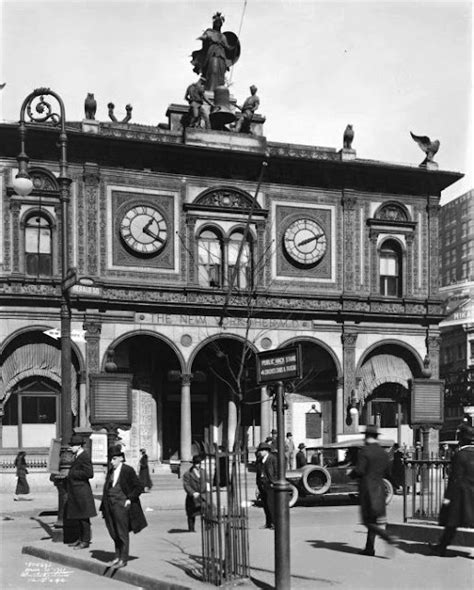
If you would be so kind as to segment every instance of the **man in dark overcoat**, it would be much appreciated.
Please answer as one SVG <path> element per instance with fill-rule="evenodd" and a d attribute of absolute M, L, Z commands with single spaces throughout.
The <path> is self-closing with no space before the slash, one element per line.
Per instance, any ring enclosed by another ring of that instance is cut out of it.
<path fill-rule="evenodd" d="M 66 479 L 65 478 L 66 500 L 64 510 L 64 515 L 66 519 L 77 521 L 79 533 L 79 540 L 69 545 L 77 549 L 83 549 L 89 547 L 91 540 L 91 527 L 90 518 L 96 516 L 97 514 L 91 487 L 89 481 L 94 476 L 92 463 L 89 455 L 83 447 L 85 441 L 81 435 L 74 434 L 70 441 L 70 448 L 74 455 L 73 461 Z"/>
<path fill-rule="evenodd" d="M 467 423 L 463 423 L 459 428 L 458 434 L 459 444 L 458 450 L 453 455 L 449 479 L 440 513 L 439 524 L 445 528 L 437 545 L 430 545 L 431 550 L 441 556 L 445 556 L 447 548 L 452 542 L 458 527 L 474 528 L 474 428 Z"/>
<path fill-rule="evenodd" d="M 257 448 L 256 479 L 256 483 L 262 503 L 265 515 L 265 524 L 263 528 L 274 529 L 274 492 L 273 485 L 276 481 L 278 476 L 277 456 L 272 452 L 272 448 L 270 444 L 263 442 Z"/>
<path fill-rule="evenodd" d="M 185 509 L 187 517 L 188 527 L 189 532 L 195 532 L 195 517 L 201 513 L 201 507 L 205 496 L 206 488 L 206 484 L 204 476 L 201 470 L 202 457 L 198 455 L 192 457 L 192 465 L 190 469 L 183 474 L 183 487 L 186 493 L 185 505 Z"/>
<path fill-rule="evenodd" d="M 104 518 L 109 533 L 115 544 L 115 559 L 109 564 L 117 569 L 126 566 L 129 558 L 129 532 L 138 533 L 148 525 L 139 499 L 140 494 L 144 491 L 139 479 L 134 469 L 125 463 L 125 456 L 120 445 L 109 450 L 109 455 L 111 466 L 106 477 L 100 508 Z"/>
<path fill-rule="evenodd" d="M 351 476 L 359 479 L 359 497 L 362 521 L 368 530 L 365 549 L 360 552 L 364 555 L 371 556 L 375 555 L 374 545 L 377 534 L 390 544 L 395 544 L 396 540 L 385 531 L 386 519 L 386 499 L 385 486 L 383 480 L 389 473 L 389 456 L 378 443 L 378 428 L 374 425 L 367 425 L 365 433 L 365 443 L 359 452 L 356 467 L 349 472 Z"/>

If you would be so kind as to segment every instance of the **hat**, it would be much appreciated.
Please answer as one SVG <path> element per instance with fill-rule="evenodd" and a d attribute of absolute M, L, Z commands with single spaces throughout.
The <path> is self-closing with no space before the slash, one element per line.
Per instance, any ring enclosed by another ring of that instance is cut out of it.
<path fill-rule="evenodd" d="M 286 436 L 288 437 L 289 436 L 293 436 L 291 432 L 287 432 Z"/>
<path fill-rule="evenodd" d="M 277 430 L 276 429 L 272 429 L 271 432 L 271 434 L 277 434 Z"/>
<path fill-rule="evenodd" d="M 250 90 L 255 90 L 256 92 L 257 88 L 255 85 L 251 85 L 250 88 Z"/>
<path fill-rule="evenodd" d="M 202 461 L 202 457 L 199 455 L 194 455 L 192 458 L 192 463 L 193 465 L 200 464 Z"/>
<path fill-rule="evenodd" d="M 305 448 L 305 444 L 304 443 L 300 443 L 298 446 L 299 449 L 301 449 Z"/>
<path fill-rule="evenodd" d="M 473 442 L 474 440 L 474 428 L 470 426 L 470 425 L 466 423 L 463 423 L 459 426 L 458 431 L 458 437 L 459 441 L 468 442 Z"/>
<path fill-rule="evenodd" d="M 365 432 L 365 437 L 374 437 L 374 438 L 378 437 L 379 433 L 379 431 L 376 425 L 372 424 L 368 424 L 366 427 Z"/>
<path fill-rule="evenodd" d="M 114 457 L 121 457 L 125 459 L 125 455 L 120 445 L 115 445 L 109 449 L 109 457 L 110 459 Z"/>
<path fill-rule="evenodd" d="M 69 442 L 69 445 L 74 446 L 78 445 L 81 446 L 84 444 L 84 440 L 82 436 L 75 434 L 73 434 Z"/>
<path fill-rule="evenodd" d="M 262 442 L 258 445 L 257 450 L 257 452 L 260 451 L 266 450 L 271 451 L 271 447 L 268 443 L 264 442 Z"/>

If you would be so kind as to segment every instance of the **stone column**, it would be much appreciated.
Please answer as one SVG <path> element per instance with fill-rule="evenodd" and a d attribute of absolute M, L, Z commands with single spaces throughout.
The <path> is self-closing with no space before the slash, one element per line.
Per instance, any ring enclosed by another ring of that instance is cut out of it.
<path fill-rule="evenodd" d="M 426 341 L 426 345 L 429 358 L 430 362 L 431 376 L 432 379 L 439 379 L 439 356 L 441 339 L 438 331 L 432 332 L 430 331 L 427 336 Z"/>
<path fill-rule="evenodd" d="M 86 349 L 86 361 L 85 390 L 84 404 L 86 415 L 84 425 L 89 425 L 90 413 L 90 388 L 89 375 L 92 373 L 96 373 L 100 372 L 100 344 L 101 322 L 92 318 L 84 320 L 83 327 L 85 331 Z"/>
<path fill-rule="evenodd" d="M 21 251 L 25 252 L 20 246 L 21 231 L 20 224 L 20 203 L 16 201 L 10 201 L 12 236 L 12 274 L 20 274 L 20 255 Z M 23 270 L 23 274 L 26 274 L 26 269 L 24 266 Z M 23 255 L 23 266 L 25 261 Z"/>
<path fill-rule="evenodd" d="M 228 412 L 227 435 L 227 447 L 229 451 L 233 450 L 236 435 L 237 419 L 237 407 L 233 393 L 229 390 L 228 397 Z"/>
<path fill-rule="evenodd" d="M 371 229 L 369 233 L 370 247 L 370 293 L 379 293 L 378 276 L 379 274 L 377 250 L 377 244 L 378 232 L 372 229 Z"/>
<path fill-rule="evenodd" d="M 95 163 L 85 162 L 83 170 L 83 177 L 84 195 L 82 199 L 77 201 L 79 206 L 83 202 L 85 208 L 85 212 L 78 209 L 78 223 L 81 223 L 81 215 L 86 225 L 85 242 L 81 243 L 81 234 L 78 235 L 79 264 L 89 276 L 97 276 L 99 273 L 99 257 L 101 256 L 101 243 L 98 236 L 107 234 L 102 232 L 104 221 L 99 214 L 99 210 L 101 206 L 100 199 L 100 167 Z M 102 249 L 105 253 L 105 246 Z"/>
<path fill-rule="evenodd" d="M 263 286 L 265 278 L 264 275 L 265 268 L 270 265 L 266 265 L 265 242 L 265 223 L 261 222 L 256 223 L 257 235 L 257 241 L 256 248 L 253 254 L 254 258 L 253 262 L 254 266 L 254 276 L 253 274 L 254 285 Z"/>
<path fill-rule="evenodd" d="M 198 269 L 198 256 L 196 244 L 195 233 L 196 218 L 188 214 L 186 217 L 186 247 L 188 254 L 186 257 L 189 265 L 188 270 L 188 281 L 192 284 L 199 284 Z"/>
<path fill-rule="evenodd" d="M 439 213 L 440 209 L 439 202 L 439 197 L 435 196 L 429 196 L 428 199 L 427 211 L 428 217 L 428 229 L 429 233 L 428 238 L 428 262 L 429 274 L 428 297 L 430 298 L 436 295 L 438 291 L 439 275 Z"/>
<path fill-rule="evenodd" d="M 414 234 L 406 234 L 406 267 L 404 275 L 405 279 L 405 291 L 406 296 L 412 296 L 415 288 L 414 281 L 415 280 L 414 273 L 413 256 Z"/>
<path fill-rule="evenodd" d="M 343 229 L 344 240 L 343 244 L 344 250 L 344 274 L 343 278 L 344 292 L 353 292 L 355 289 L 355 268 L 356 262 L 354 252 L 354 247 L 358 234 L 358 229 L 356 226 L 356 215 L 355 215 L 357 200 L 353 195 L 347 194 L 343 191 L 342 195 L 343 217 L 344 222 Z"/>
<path fill-rule="evenodd" d="M 181 389 L 181 413 L 180 436 L 180 455 L 181 463 L 186 462 L 190 462 L 192 458 L 192 451 L 191 447 L 192 443 L 191 412 L 191 374 L 182 374 Z"/>
<path fill-rule="evenodd" d="M 344 393 L 343 400 L 344 416 L 347 407 L 350 400 L 352 391 L 355 387 L 355 350 L 357 337 L 357 333 L 347 332 L 341 335 L 343 346 L 343 356 L 344 378 Z M 358 427 L 356 430 L 356 422 L 354 419 L 352 425 L 344 425 L 344 433 L 354 433 L 358 432 Z"/>
<path fill-rule="evenodd" d="M 89 427 L 90 425 L 87 403 L 87 375 L 86 371 L 82 371 L 79 375 L 79 405 L 78 409 L 79 427 Z"/>
<path fill-rule="evenodd" d="M 336 404 L 336 409 L 335 407 L 336 415 L 336 434 L 339 435 L 344 433 L 344 424 L 346 412 L 346 408 L 344 404 L 344 379 L 340 377 L 337 381 Z"/>
<path fill-rule="evenodd" d="M 261 402 L 260 411 L 261 424 L 260 435 L 260 441 L 263 442 L 270 434 L 272 426 L 272 408 L 271 399 L 269 398 L 267 386 L 262 386 L 260 390 L 261 392 L 260 398 Z"/>

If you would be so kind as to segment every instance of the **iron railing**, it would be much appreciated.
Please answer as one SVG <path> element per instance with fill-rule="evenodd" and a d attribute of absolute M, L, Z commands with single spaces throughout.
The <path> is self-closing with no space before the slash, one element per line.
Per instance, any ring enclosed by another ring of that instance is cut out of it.
<path fill-rule="evenodd" d="M 438 521 L 439 514 L 446 487 L 447 487 L 449 472 L 451 461 L 442 459 L 418 459 L 404 458 L 405 472 L 405 481 L 403 503 L 403 514 L 404 522 L 411 520 Z"/>
<path fill-rule="evenodd" d="M 205 497 L 202 507 L 202 538 L 203 580 L 217 586 L 250 577 L 249 552 L 247 488 L 245 454 L 239 450 L 232 452 L 220 450 L 217 445 L 203 443 L 205 479 L 207 483 Z"/>

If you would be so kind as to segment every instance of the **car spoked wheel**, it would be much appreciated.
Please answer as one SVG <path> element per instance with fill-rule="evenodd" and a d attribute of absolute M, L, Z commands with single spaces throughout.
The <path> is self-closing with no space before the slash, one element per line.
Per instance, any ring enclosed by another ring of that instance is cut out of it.
<path fill-rule="evenodd" d="M 385 492 L 385 502 L 387 506 L 391 501 L 393 497 L 394 491 L 393 492 L 393 487 L 390 481 L 386 479 L 383 479 L 384 486 Z"/>
<path fill-rule="evenodd" d="M 318 466 L 309 466 L 304 472 L 302 478 L 302 484 L 307 493 L 314 495 L 320 495 L 326 493 L 329 489 L 331 485 L 331 475 L 326 468 Z"/>

